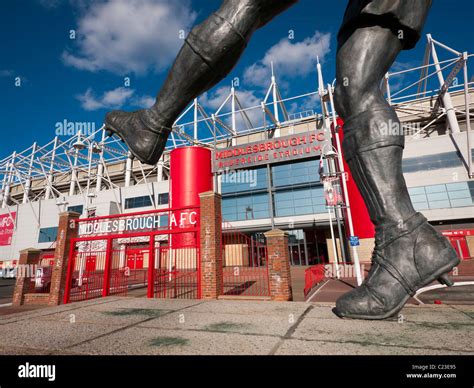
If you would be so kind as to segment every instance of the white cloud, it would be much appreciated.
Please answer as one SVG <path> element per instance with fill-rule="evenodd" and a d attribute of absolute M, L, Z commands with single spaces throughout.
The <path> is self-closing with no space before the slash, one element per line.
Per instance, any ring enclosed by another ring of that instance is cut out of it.
<path fill-rule="evenodd" d="M 273 62 L 276 74 L 279 79 L 288 79 L 307 76 L 311 72 L 315 72 L 316 58 L 319 57 L 320 61 L 323 61 L 325 56 L 330 52 L 330 33 L 322 33 L 317 30 L 312 37 L 308 37 L 299 42 L 293 42 L 285 38 L 268 50 L 263 58 L 245 69 L 244 74 L 244 82 L 252 85 L 265 87 L 269 86 L 271 74 L 271 63 Z"/>
<path fill-rule="evenodd" d="M 119 74 L 125 74 L 132 72 L 138 74 L 143 74 L 150 70 L 158 72 L 162 71 L 169 66 L 183 43 L 179 36 L 181 30 L 188 31 L 195 20 L 196 14 L 190 8 L 189 0 L 180 1 L 154 0 L 109 0 L 104 2 L 93 3 L 86 7 L 78 23 L 77 34 L 77 54 L 65 50 L 62 56 L 65 63 L 79 69 L 91 71 L 107 70 Z"/>
<path fill-rule="evenodd" d="M 113 109 L 117 109 L 122 107 L 134 94 L 134 90 L 123 87 L 119 87 L 109 91 L 104 92 L 100 97 L 97 97 L 92 89 L 88 88 L 85 93 L 75 97 L 81 102 L 81 106 L 88 111 L 92 111 L 104 108 Z"/>
<path fill-rule="evenodd" d="M 245 111 L 253 126 L 257 127 L 263 124 L 263 114 L 260 105 L 263 98 L 257 96 L 254 91 L 252 91 L 241 89 L 236 89 L 236 95 L 243 109 L 254 107 L 256 108 Z M 230 87 L 222 86 L 212 92 L 205 92 L 199 99 L 200 104 L 211 111 L 212 114 L 220 107 L 230 93 Z M 246 122 L 239 112 L 236 116 L 236 125 L 238 129 L 244 129 L 247 127 Z M 227 115 L 221 118 L 227 125 L 231 126 L 231 115 Z M 228 105 L 222 110 L 220 114 L 224 114 L 230 112 L 231 101 L 228 101 Z M 240 109 L 237 105 L 236 110 Z"/>
<path fill-rule="evenodd" d="M 320 107 L 320 96 L 316 93 L 309 96 L 304 97 L 296 101 L 291 103 L 287 109 L 290 115 L 293 114 L 313 111 L 313 115 Z"/>
<path fill-rule="evenodd" d="M 139 96 L 134 98 L 132 102 L 133 105 L 142 108 L 149 108 L 154 104 L 156 100 L 155 97 L 148 95 L 142 95 L 144 96 Z"/>

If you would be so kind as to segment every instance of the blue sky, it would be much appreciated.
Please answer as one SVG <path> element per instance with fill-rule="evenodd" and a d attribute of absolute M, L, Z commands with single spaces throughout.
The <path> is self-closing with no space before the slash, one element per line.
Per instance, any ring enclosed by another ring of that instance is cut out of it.
<path fill-rule="evenodd" d="M 219 6 L 221 0 L 111 0 L 107 1 L 71 0 L 3 0 L 0 16 L 0 92 L 2 140 L 0 144 L 0 160 L 15 150 L 23 150 L 37 140 L 41 145 L 55 137 L 55 124 L 66 120 L 73 122 L 94 122 L 99 128 L 107 111 L 116 108 L 134 110 L 150 104 L 163 81 L 175 55 L 182 43 L 179 36 L 180 29 L 187 32 Z M 239 91 L 244 105 L 252 104 L 262 98 L 268 83 L 268 63 L 273 59 L 284 98 L 313 91 L 317 88 L 317 77 L 315 69 L 315 55 L 320 54 L 326 83 L 334 79 L 336 44 L 336 36 L 346 4 L 346 0 L 300 0 L 299 3 L 255 34 L 241 60 L 230 76 L 206 95 L 202 101 L 211 114 L 227 92 L 232 78 L 240 77 Z M 474 52 L 472 37 L 473 4 L 472 0 L 435 0 L 424 32 L 458 50 Z M 424 37 L 415 49 L 401 54 L 397 61 L 397 68 L 421 65 L 426 42 Z M 294 39 L 289 42 L 287 33 L 294 30 Z M 124 86 L 124 77 L 130 77 L 130 86 Z M 71 29 L 76 38 L 71 40 Z"/>

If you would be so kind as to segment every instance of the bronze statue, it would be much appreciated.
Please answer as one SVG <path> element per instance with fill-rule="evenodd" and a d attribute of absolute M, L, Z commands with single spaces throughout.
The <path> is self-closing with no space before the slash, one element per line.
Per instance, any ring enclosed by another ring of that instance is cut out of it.
<path fill-rule="evenodd" d="M 402 172 L 402 158 L 404 138 L 397 115 L 384 98 L 379 86 L 381 81 L 401 50 L 413 48 L 418 40 L 431 4 L 431 0 L 350 0 L 338 36 L 337 65 L 337 83 L 335 93 L 335 102 L 338 113 L 345 120 L 344 153 L 355 181 L 363 197 L 376 230 L 375 244 L 371 269 L 363 284 L 338 299 L 334 311 L 340 317 L 367 319 L 384 319 L 397 313 L 417 290 L 435 280 L 447 285 L 452 285 L 447 273 L 459 263 L 459 259 L 448 241 L 431 226 L 423 215 L 414 210 Z M 108 112 L 105 122 L 109 135 L 116 134 L 126 143 L 133 155 L 144 163 L 155 164 L 162 154 L 174 121 L 192 100 L 222 80 L 234 67 L 254 32 L 298 1 L 296 0 L 224 0 L 220 9 L 191 31 L 173 65 L 153 107 L 130 113 L 119 111 Z"/>

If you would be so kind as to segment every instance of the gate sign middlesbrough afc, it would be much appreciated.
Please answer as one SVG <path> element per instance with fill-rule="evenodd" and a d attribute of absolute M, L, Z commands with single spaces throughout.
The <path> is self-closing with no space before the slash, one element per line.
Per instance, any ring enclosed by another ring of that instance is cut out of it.
<path fill-rule="evenodd" d="M 166 213 L 156 214 L 151 214 L 129 217 L 128 219 L 125 213 L 121 219 L 98 220 L 82 223 L 79 227 L 79 235 L 84 236 L 127 233 L 142 232 L 163 229 L 174 229 L 194 227 L 198 224 L 198 216 L 197 211 L 191 211 L 182 211 Z"/>
<path fill-rule="evenodd" d="M 326 140 L 324 132 L 319 132 L 313 131 L 254 142 L 243 145 L 231 147 L 223 149 L 215 149 L 212 154 L 213 161 L 212 166 L 213 173 L 231 170 L 250 168 L 263 165 L 313 157 L 320 155 L 322 143 Z"/>

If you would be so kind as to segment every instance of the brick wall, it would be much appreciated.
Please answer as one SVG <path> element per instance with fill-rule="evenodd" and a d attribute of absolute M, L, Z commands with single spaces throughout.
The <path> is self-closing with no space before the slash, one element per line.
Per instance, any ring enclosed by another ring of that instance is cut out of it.
<path fill-rule="evenodd" d="M 32 282 L 30 277 L 21 276 L 17 276 L 13 294 L 13 298 L 12 302 L 13 306 L 19 306 L 25 304 L 25 294 L 26 294 L 32 291 Z M 17 265 L 28 265 L 32 266 L 38 264 L 40 259 L 41 250 L 31 248 L 20 251 L 20 258 Z"/>
<path fill-rule="evenodd" d="M 201 299 L 217 299 L 223 292 L 222 246 L 222 226 L 221 203 L 221 196 L 213 192 L 200 193 L 200 252 L 201 292 Z"/>
<path fill-rule="evenodd" d="M 77 213 L 71 212 L 64 212 L 59 215 L 59 223 L 55 254 L 55 261 L 52 272 L 49 305 L 57 305 L 62 303 L 65 289 L 70 247 L 71 239 L 77 237 L 78 227 L 78 223 L 75 221 L 81 216 Z"/>
<path fill-rule="evenodd" d="M 265 233 L 267 241 L 268 266 L 270 289 L 270 293 L 272 300 L 279 301 L 291 301 L 293 297 L 292 296 L 291 277 L 289 256 L 288 243 L 288 233 L 278 229 L 275 229 Z"/>

